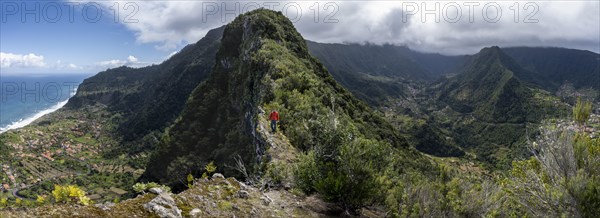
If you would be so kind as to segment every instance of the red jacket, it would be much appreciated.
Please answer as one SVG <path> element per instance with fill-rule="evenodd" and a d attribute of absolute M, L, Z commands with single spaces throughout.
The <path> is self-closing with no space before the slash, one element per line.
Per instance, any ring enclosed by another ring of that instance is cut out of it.
<path fill-rule="evenodd" d="M 270 113 L 269 118 L 271 120 L 279 121 L 279 115 L 277 111 L 274 111 Z"/>

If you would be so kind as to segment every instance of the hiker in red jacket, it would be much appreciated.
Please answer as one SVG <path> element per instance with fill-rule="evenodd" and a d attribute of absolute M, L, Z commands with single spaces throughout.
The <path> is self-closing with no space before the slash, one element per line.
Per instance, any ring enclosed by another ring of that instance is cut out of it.
<path fill-rule="evenodd" d="M 269 116 L 270 121 L 271 119 L 271 125 L 270 123 L 272 131 L 273 132 L 275 132 L 277 128 L 277 121 L 279 121 L 279 115 L 277 111 L 273 110 L 272 110 Z"/>

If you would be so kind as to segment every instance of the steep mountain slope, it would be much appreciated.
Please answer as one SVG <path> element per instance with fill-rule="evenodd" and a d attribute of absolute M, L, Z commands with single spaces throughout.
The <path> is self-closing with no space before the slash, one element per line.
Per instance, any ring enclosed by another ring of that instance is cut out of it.
<path fill-rule="evenodd" d="M 536 72 L 538 76 L 544 78 L 547 82 L 543 84 L 545 89 L 551 91 L 555 91 L 568 80 L 576 88 L 590 87 L 600 91 L 600 54 L 587 51 L 573 49 L 559 48 L 543 48 L 521 47 L 513 47 L 511 48 L 503 48 L 502 50 L 511 57 L 524 68 L 532 72 Z"/>
<path fill-rule="evenodd" d="M 397 47 L 389 45 L 384 46 L 370 45 L 346 44 L 329 44 L 306 41 L 311 54 L 318 58 L 338 82 L 350 90 L 353 94 L 372 105 L 378 105 L 385 101 L 388 97 L 404 97 L 407 92 L 404 82 L 411 81 L 424 81 L 430 78 L 427 72 L 412 60 L 402 54 Z"/>
<path fill-rule="evenodd" d="M 163 138 L 147 167 L 144 178 L 150 180 L 156 180 L 166 184 L 181 186 L 183 177 L 191 172 L 197 175 L 203 165 L 212 160 L 219 166 L 233 166 L 234 157 L 239 155 L 247 166 L 254 166 L 271 158 L 264 155 L 267 145 L 262 135 L 257 133 L 258 119 L 266 115 L 263 111 L 278 110 L 281 116 L 280 129 L 293 146 L 302 150 L 323 149 L 319 152 L 333 152 L 329 157 L 335 157 L 336 140 L 357 139 L 372 140 L 390 145 L 395 149 L 407 150 L 405 140 L 397 134 L 393 127 L 373 112 L 368 107 L 339 85 L 321 64 L 309 54 L 305 41 L 296 31 L 291 22 L 280 13 L 266 10 L 256 10 L 240 16 L 226 26 L 211 76 L 192 93 L 181 115 Z M 220 167 L 228 175 L 238 174 L 232 169 Z M 342 137 L 340 129 L 344 129 L 347 135 Z"/>
<path fill-rule="evenodd" d="M 152 131 L 161 130 L 176 118 L 181 111 L 188 96 L 195 87 L 208 76 L 211 68 L 214 64 L 214 57 L 220 44 L 220 40 L 224 26 L 208 32 L 206 36 L 196 43 L 187 46 L 179 52 L 159 65 L 154 65 L 137 69 L 126 67 L 121 67 L 107 70 L 87 79 L 80 85 L 77 93 L 69 102 L 66 107 L 76 109 L 86 105 L 102 104 L 108 106 L 108 110 L 123 115 L 118 127 L 118 133 L 123 136 L 125 140 L 132 140 L 140 138 Z"/>
<path fill-rule="evenodd" d="M 479 118 L 491 122 L 525 122 L 528 111 L 528 98 L 531 98 L 533 93 L 527 88 L 519 78 L 529 78 L 532 74 L 526 71 L 516 64 L 511 58 L 506 55 L 497 47 L 483 48 L 479 53 L 473 56 L 463 69 L 461 73 L 445 82 L 440 92 L 440 99 L 446 102 L 454 109 L 463 113 L 473 113 Z"/>
<path fill-rule="evenodd" d="M 319 43 L 307 41 L 308 48 L 313 55 L 321 60 L 325 66 L 336 70 L 331 72 L 335 79 L 340 77 L 339 73 L 345 72 L 352 73 L 361 73 L 373 76 L 381 76 L 414 80 L 427 80 L 431 78 L 430 73 L 413 60 L 407 54 L 410 50 L 405 47 L 390 45 L 376 45 L 368 44 L 364 45 L 356 44 L 335 44 Z"/>
<path fill-rule="evenodd" d="M 442 74 L 451 72 L 457 68 L 462 61 L 463 56 L 447 56 L 436 54 L 429 54 L 413 51 L 406 47 L 402 46 L 388 45 L 332 44 L 307 41 L 308 48 L 312 55 L 319 59 L 330 72 L 336 80 L 350 90 L 358 97 L 372 105 L 380 105 L 388 98 L 406 97 L 410 91 L 407 87 L 408 82 L 423 82 L 435 80 Z"/>

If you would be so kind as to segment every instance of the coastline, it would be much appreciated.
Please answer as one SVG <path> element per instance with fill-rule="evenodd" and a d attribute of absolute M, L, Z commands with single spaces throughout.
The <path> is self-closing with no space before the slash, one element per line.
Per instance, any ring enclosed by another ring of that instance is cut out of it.
<path fill-rule="evenodd" d="M 61 108 L 67 103 L 70 98 L 66 100 L 59 102 L 51 107 L 40 111 L 36 113 L 32 116 L 21 119 L 3 127 L 0 127 L 0 134 L 5 132 L 9 130 L 21 128 L 26 126 L 32 123 L 36 120 Z"/>
<path fill-rule="evenodd" d="M 69 96 L 66 100 L 58 102 L 57 104 L 53 105 L 50 107 L 37 112 L 31 116 L 23 118 L 10 124 L 4 126 L 0 126 L 0 134 L 1 134 L 10 130 L 22 128 L 32 123 L 38 119 L 46 115 L 56 111 L 66 105 L 70 98 L 74 96 L 77 92 L 78 86 L 69 92 Z"/>

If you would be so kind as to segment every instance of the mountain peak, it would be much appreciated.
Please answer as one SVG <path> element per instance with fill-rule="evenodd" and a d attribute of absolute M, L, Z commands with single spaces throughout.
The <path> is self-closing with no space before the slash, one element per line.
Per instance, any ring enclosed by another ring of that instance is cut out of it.
<path fill-rule="evenodd" d="M 478 53 L 471 57 L 463 69 L 461 74 L 449 79 L 444 85 L 441 96 L 442 99 L 457 111 L 468 113 L 474 112 L 480 119 L 492 121 L 506 121 L 515 122 L 524 120 L 523 113 L 521 104 L 528 95 L 527 89 L 520 78 L 525 78 L 530 75 L 511 58 L 507 55 L 498 46 L 491 46 L 483 49 Z"/>
<path fill-rule="evenodd" d="M 303 38 L 297 31 L 289 19 L 286 18 L 281 12 L 277 12 L 265 9 L 258 9 L 238 16 L 236 19 L 226 26 L 223 36 L 222 41 L 224 45 L 217 55 L 217 58 L 229 56 L 237 54 L 241 48 L 249 51 L 259 48 L 262 40 L 269 39 L 288 47 L 298 54 L 309 54 Z"/>
<path fill-rule="evenodd" d="M 483 59 L 489 61 L 499 61 L 503 64 L 507 63 L 511 65 L 513 64 L 510 62 L 514 62 L 509 56 L 505 54 L 501 48 L 497 46 L 492 46 L 490 47 L 486 47 L 482 49 L 476 54 L 472 57 L 475 59 Z"/>
<path fill-rule="evenodd" d="M 541 83 L 539 78 L 535 77 L 532 72 L 527 71 L 522 67 L 512 58 L 508 55 L 498 46 L 494 46 L 481 49 L 480 52 L 472 56 L 469 61 L 467 61 L 462 74 L 463 79 L 470 80 L 479 84 L 484 77 L 496 77 L 492 80 L 500 79 L 500 77 L 514 77 L 520 80 L 535 84 Z"/>
<path fill-rule="evenodd" d="M 502 52 L 500 47 L 498 46 L 493 46 L 489 47 L 485 47 L 480 50 L 480 53 L 489 52 Z"/>

